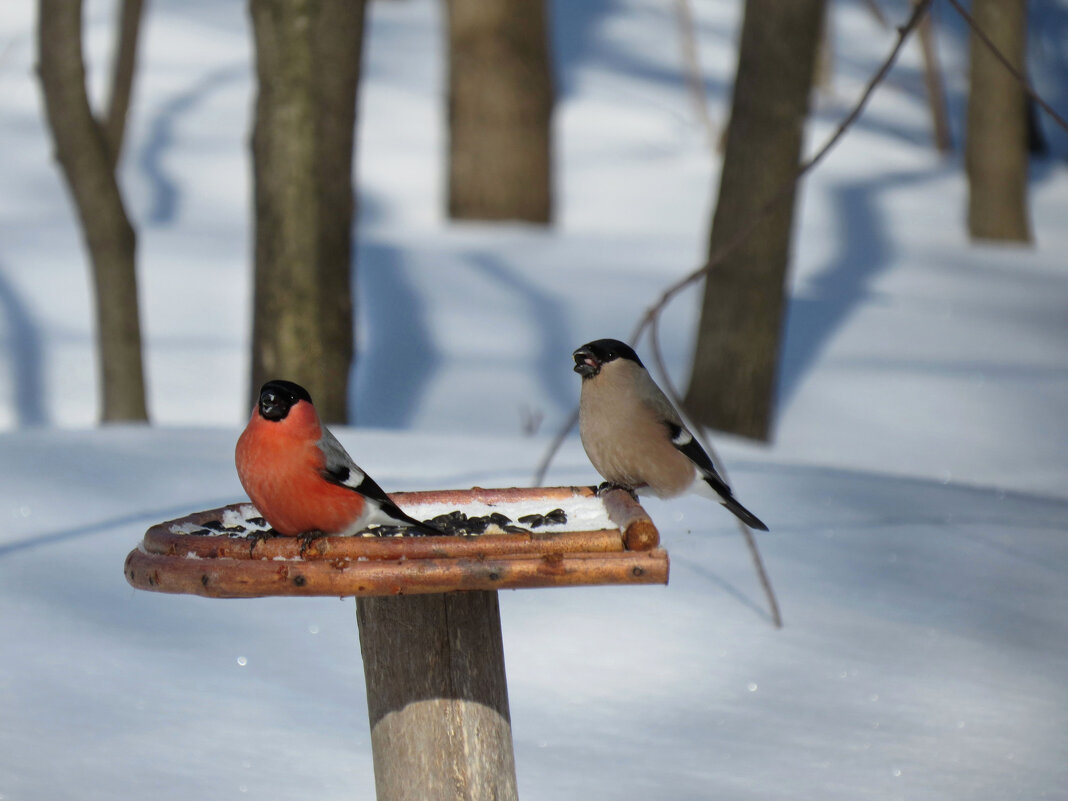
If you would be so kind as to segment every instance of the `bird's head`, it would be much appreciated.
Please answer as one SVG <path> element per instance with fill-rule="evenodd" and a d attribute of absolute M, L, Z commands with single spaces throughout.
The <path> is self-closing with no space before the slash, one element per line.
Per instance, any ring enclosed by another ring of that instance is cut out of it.
<path fill-rule="evenodd" d="M 575 350 L 573 354 L 575 364 L 573 369 L 585 379 L 596 376 L 604 365 L 618 359 L 629 360 L 642 367 L 640 359 L 632 348 L 627 344 L 615 339 L 600 339 L 586 344 Z"/>
<path fill-rule="evenodd" d="M 312 403 L 309 393 L 301 385 L 285 380 L 274 380 L 266 382 L 261 389 L 258 402 L 258 409 L 260 416 L 269 421 L 277 422 L 286 418 L 291 408 L 301 401 Z"/>

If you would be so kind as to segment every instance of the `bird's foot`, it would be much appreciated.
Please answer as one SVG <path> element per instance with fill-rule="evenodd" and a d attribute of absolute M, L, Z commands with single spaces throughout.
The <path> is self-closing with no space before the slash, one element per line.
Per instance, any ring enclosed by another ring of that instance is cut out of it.
<path fill-rule="evenodd" d="M 249 542 L 249 557 L 251 558 L 257 545 L 266 540 L 273 538 L 278 533 L 272 528 L 268 529 L 259 529 L 250 531 L 246 534 L 246 538 Z"/>
<path fill-rule="evenodd" d="M 596 494 L 599 496 L 611 490 L 621 490 L 627 493 L 636 501 L 639 499 L 636 492 L 633 488 L 607 481 L 599 485 L 596 489 Z"/>
<path fill-rule="evenodd" d="M 306 552 L 313 542 L 326 536 L 324 532 L 317 530 L 313 530 L 300 535 L 299 538 L 301 543 L 299 553 L 302 559 L 306 556 Z"/>

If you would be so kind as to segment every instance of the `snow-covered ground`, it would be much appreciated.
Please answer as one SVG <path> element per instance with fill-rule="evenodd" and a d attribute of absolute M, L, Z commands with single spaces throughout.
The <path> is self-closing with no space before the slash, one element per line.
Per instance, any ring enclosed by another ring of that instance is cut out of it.
<path fill-rule="evenodd" d="M 913 43 L 856 128 L 804 186 L 774 444 L 715 438 L 739 497 L 773 528 L 759 539 L 787 622 L 775 631 L 731 516 L 699 498 L 647 503 L 673 559 L 670 586 L 504 592 L 501 599 L 520 793 L 524 799 L 1064 799 L 1068 782 L 1068 281 L 1068 135 L 1048 127 L 1055 157 L 1035 162 L 1031 187 L 1035 247 L 972 247 L 962 227 L 966 194 L 959 157 L 940 159 L 930 146 L 917 47 Z M 244 2 L 151 2 L 122 179 L 137 227 L 153 427 L 92 427 L 97 414 L 88 276 L 69 202 L 50 155 L 33 74 L 33 3 L 19 0 L 0 9 L 0 435 L 0 799 L 358 798 L 374 796 L 364 693 L 352 600 L 283 598 L 225 602 L 133 591 L 122 578 L 123 559 L 150 523 L 244 498 L 231 460 L 246 415 L 250 285 L 248 125 L 253 86 Z M 686 93 L 671 4 L 647 0 L 556 3 L 558 226 L 449 225 L 442 217 L 443 68 L 439 3 L 410 0 L 373 3 L 360 110 L 359 362 L 353 381 L 357 427 L 337 432 L 357 459 L 387 490 L 524 485 L 578 395 L 569 351 L 593 337 L 624 337 L 665 285 L 701 261 L 717 171 Z M 829 134 L 892 41 L 860 2 L 835 2 L 836 76 L 809 129 L 810 148 Z M 739 5 L 732 0 L 695 3 L 708 97 L 716 122 L 724 121 Z M 1033 78 L 1062 113 L 1068 106 L 1064 9 L 1036 7 Z M 685 377 L 697 304 L 693 291 L 673 303 L 662 333 L 669 369 Z M 966 52 L 960 24 L 940 5 L 940 42 L 955 116 L 961 119 Z M 111 5 L 90 1 L 86 14 L 94 92 L 108 51 Z M 548 483 L 593 483 L 596 477 L 573 437 L 554 461 Z M 906 2 L 883 3 L 901 20 Z"/>

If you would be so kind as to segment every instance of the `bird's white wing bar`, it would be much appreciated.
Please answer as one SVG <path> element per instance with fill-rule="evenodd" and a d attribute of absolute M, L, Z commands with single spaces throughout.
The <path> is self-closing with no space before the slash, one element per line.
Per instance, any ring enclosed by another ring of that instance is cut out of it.
<path fill-rule="evenodd" d="M 683 426 L 676 424 L 668 424 L 671 428 L 671 440 L 673 445 L 677 448 L 681 450 L 690 444 L 693 440 L 692 434 Z"/>

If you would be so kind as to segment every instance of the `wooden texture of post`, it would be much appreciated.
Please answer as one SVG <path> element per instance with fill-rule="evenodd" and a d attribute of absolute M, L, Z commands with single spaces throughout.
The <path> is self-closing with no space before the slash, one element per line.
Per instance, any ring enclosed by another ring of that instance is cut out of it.
<path fill-rule="evenodd" d="M 509 801 L 517 798 L 515 764 L 510 725 L 500 617 L 497 593 L 490 590 L 410 596 L 356 598 L 357 618 L 365 673 L 377 801 Z"/>

